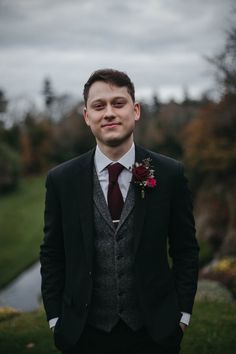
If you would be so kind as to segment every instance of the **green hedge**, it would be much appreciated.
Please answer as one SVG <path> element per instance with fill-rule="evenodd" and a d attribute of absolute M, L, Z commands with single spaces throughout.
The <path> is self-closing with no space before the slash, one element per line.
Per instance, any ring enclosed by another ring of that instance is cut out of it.
<path fill-rule="evenodd" d="M 1 170 L 0 177 L 0 193 L 6 192 L 15 189 L 19 181 L 20 175 L 20 161 L 19 154 L 6 144 L 4 143 L 0 143 L 0 172 Z"/>

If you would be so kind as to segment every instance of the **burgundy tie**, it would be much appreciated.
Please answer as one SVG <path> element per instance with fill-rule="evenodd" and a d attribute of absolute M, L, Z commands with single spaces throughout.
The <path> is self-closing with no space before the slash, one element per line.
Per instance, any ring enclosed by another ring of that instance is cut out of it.
<path fill-rule="evenodd" d="M 124 168 L 125 167 L 118 163 L 113 163 L 115 164 L 111 164 L 107 167 L 108 169 L 109 177 L 108 196 L 107 194 L 108 204 L 108 208 L 109 208 L 112 219 L 115 223 L 116 225 L 119 221 L 124 203 L 123 199 L 118 182 L 118 177 L 121 172 Z"/>

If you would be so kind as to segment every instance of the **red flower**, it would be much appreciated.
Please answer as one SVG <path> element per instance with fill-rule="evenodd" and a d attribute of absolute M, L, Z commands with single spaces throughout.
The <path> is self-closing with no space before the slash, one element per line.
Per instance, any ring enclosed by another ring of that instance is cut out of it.
<path fill-rule="evenodd" d="M 148 177 L 146 181 L 147 188 L 148 187 L 154 188 L 156 185 L 156 179 L 151 177 Z"/>
<path fill-rule="evenodd" d="M 147 179 L 149 175 L 149 171 L 144 165 L 134 166 L 132 173 L 133 171 L 133 174 L 135 181 L 139 181 L 141 182 Z"/>
<path fill-rule="evenodd" d="M 133 174 L 133 182 L 141 188 L 141 197 L 144 198 L 145 194 L 145 189 L 148 188 L 152 188 L 156 187 L 156 180 L 154 177 L 154 171 L 152 166 L 151 165 L 151 158 L 147 158 L 141 161 L 141 163 L 137 163 L 137 161 L 130 169 Z"/>

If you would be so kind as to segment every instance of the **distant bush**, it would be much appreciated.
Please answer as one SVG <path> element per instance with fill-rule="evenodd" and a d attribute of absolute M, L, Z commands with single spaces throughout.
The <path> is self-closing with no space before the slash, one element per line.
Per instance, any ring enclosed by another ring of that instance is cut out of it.
<path fill-rule="evenodd" d="M 232 295 L 229 290 L 224 287 L 223 285 L 216 281 L 210 280 L 200 280 L 198 283 L 198 288 L 196 296 L 196 300 L 199 301 L 208 301 L 212 302 L 212 301 L 228 303 L 232 303 L 233 299 Z"/>
<path fill-rule="evenodd" d="M 0 143 L 0 193 L 8 191 L 15 189 L 18 183 L 20 175 L 20 159 L 18 154 L 10 147 L 6 144 L 4 143 Z"/>
<path fill-rule="evenodd" d="M 231 291 L 235 299 L 236 297 L 236 259 L 235 255 L 230 257 L 225 257 L 221 259 L 217 260 L 215 260 L 207 266 L 202 269 L 200 273 L 201 277 L 205 279 L 208 279 L 215 280 L 222 283 L 226 287 Z"/>
<path fill-rule="evenodd" d="M 14 308 L 8 307 L 0 307 L 0 322 L 5 320 L 9 320 L 14 317 L 19 316 L 21 313 L 22 312 Z"/>
<path fill-rule="evenodd" d="M 214 257 L 214 253 L 212 248 L 210 244 L 206 241 L 201 239 L 202 240 L 198 240 L 200 248 L 199 265 L 201 267 L 205 265 L 211 261 Z"/>

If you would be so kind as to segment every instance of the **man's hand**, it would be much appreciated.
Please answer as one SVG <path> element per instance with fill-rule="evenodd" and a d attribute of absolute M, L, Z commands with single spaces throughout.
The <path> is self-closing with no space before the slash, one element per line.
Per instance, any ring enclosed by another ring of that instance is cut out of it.
<path fill-rule="evenodd" d="M 183 332 L 184 333 L 187 328 L 187 325 L 181 322 L 179 324 Z"/>

